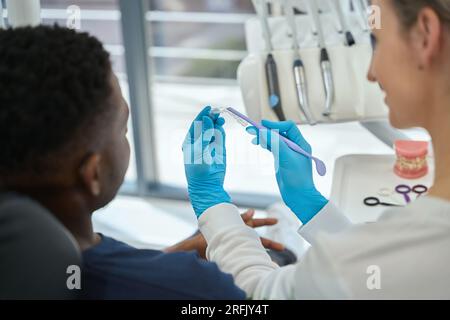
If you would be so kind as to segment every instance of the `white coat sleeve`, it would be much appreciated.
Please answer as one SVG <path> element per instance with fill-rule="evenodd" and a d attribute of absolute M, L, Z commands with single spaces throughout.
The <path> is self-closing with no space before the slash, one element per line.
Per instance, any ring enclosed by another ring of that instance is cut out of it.
<path fill-rule="evenodd" d="M 338 207 L 330 200 L 327 205 L 318 213 L 306 224 L 301 226 L 297 232 L 307 241 L 311 244 L 314 245 L 315 240 L 320 233 L 336 233 L 341 232 L 347 229 L 352 226 L 351 222 L 343 215 Z"/>
<path fill-rule="evenodd" d="M 241 217 L 237 208 L 231 204 L 220 204 L 206 210 L 199 220 L 200 229 L 208 243 L 207 254 L 208 259 L 217 263 L 222 270 L 233 275 L 236 284 L 244 290 L 249 298 L 258 299 L 300 299 L 343 298 L 347 296 L 345 288 L 340 281 L 332 262 L 320 246 L 313 247 L 297 264 L 281 267 L 272 262 L 261 243 L 258 235 L 253 229 L 246 226 Z M 327 210 L 322 210 L 325 214 L 310 221 L 311 229 L 306 225 L 300 230 L 308 241 L 313 242 L 319 233 L 321 223 L 324 224 L 324 232 L 338 231 L 339 228 L 346 228 L 349 223 L 345 218 L 339 219 L 339 211 Z M 327 212 L 330 219 L 327 219 Z"/>

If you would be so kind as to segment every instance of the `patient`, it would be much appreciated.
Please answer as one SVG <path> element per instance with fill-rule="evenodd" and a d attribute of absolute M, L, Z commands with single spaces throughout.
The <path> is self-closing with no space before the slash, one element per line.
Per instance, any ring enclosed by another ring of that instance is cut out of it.
<path fill-rule="evenodd" d="M 97 39 L 86 34 L 55 26 L 51 27 L 39 26 L 4 30 L 0 30 L 0 184 L 2 191 L 16 192 L 30 196 L 48 209 L 72 233 L 83 253 L 82 281 L 81 285 L 84 298 L 112 299 L 116 298 L 181 299 L 245 299 L 245 293 L 234 285 L 232 276 L 221 272 L 216 265 L 198 257 L 204 255 L 206 244 L 202 236 L 198 235 L 162 252 L 154 250 L 139 250 L 106 236 L 94 233 L 91 220 L 92 213 L 113 200 L 124 178 L 129 163 L 130 149 L 126 136 L 129 110 L 122 96 L 117 79 L 112 73 L 109 56 Z M 258 220 L 252 218 L 252 211 L 243 215 L 244 221 L 253 227 L 277 223 L 269 219 Z M 279 244 L 264 240 L 265 247 L 281 249 Z"/>

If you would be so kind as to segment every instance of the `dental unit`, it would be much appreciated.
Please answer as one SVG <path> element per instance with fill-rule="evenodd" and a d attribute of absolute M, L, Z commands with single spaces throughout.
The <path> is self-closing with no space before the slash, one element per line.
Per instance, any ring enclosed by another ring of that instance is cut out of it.
<path fill-rule="evenodd" d="M 316 29 L 319 41 L 319 47 L 321 48 L 320 57 L 320 63 L 322 75 L 326 97 L 325 108 L 322 116 L 328 117 L 331 115 L 331 111 L 332 107 L 335 97 L 335 90 L 331 63 L 328 52 L 326 48 L 324 34 L 321 23 L 319 14 L 319 10 L 315 1 L 316 0 L 307 0 L 306 2 L 311 13 L 312 19 Z"/>
<path fill-rule="evenodd" d="M 339 33 L 341 33 L 345 32 L 345 42 L 347 46 L 352 46 L 356 44 L 355 40 L 345 19 L 344 20 L 344 16 L 341 5 L 340 0 L 331 0 L 332 6 L 338 18 L 339 24 Z"/>
<path fill-rule="evenodd" d="M 269 104 L 271 108 L 274 112 L 280 121 L 285 121 L 286 119 L 282 108 L 282 104 L 278 77 L 277 67 L 276 62 L 272 54 L 273 50 L 270 27 L 268 21 L 268 10 L 266 0 L 260 0 L 260 7 L 256 0 L 253 0 L 254 7 L 257 12 L 260 19 L 261 25 L 266 46 L 266 50 L 268 53 L 267 58 L 265 64 L 265 68 L 268 87 L 269 97 Z"/>
<path fill-rule="evenodd" d="M 368 7 L 367 2 L 364 0 L 352 0 L 353 7 L 354 9 L 358 14 L 359 20 L 361 25 L 364 32 L 368 32 L 370 28 L 369 29 L 368 19 L 368 15 L 367 11 Z"/>
<path fill-rule="evenodd" d="M 292 31 L 293 43 L 294 56 L 293 71 L 298 101 L 300 109 L 309 124 L 313 125 L 317 123 L 314 119 L 310 109 L 308 95 L 306 74 L 305 67 L 299 53 L 300 47 L 298 37 L 298 33 L 296 24 L 295 19 L 294 11 L 294 7 L 291 0 L 284 0 L 284 8 L 288 23 Z"/>

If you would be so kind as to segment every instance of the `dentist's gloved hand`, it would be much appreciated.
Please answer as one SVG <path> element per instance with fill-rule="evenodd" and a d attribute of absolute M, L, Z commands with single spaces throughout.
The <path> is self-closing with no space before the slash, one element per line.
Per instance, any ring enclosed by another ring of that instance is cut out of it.
<path fill-rule="evenodd" d="M 277 134 L 265 129 L 259 130 L 254 127 L 248 127 L 247 132 L 257 136 L 251 143 L 260 145 L 273 153 L 275 162 L 276 178 L 284 202 L 290 208 L 304 225 L 311 220 L 328 202 L 315 187 L 313 179 L 312 168 L 312 161 L 304 156 L 299 154 L 291 149 Z M 274 122 L 263 120 L 262 125 L 267 128 L 273 130 L 278 130 L 279 133 L 296 143 L 307 152 L 311 154 L 311 147 L 301 134 L 295 123 L 291 121 L 281 122 Z"/>
<path fill-rule="evenodd" d="M 230 203 L 231 199 L 223 187 L 226 169 L 225 132 L 223 128 L 225 120 L 217 115 L 211 115 L 211 107 L 205 107 L 195 119 L 190 128 L 183 143 L 183 152 L 184 156 L 185 172 L 188 184 L 189 197 L 196 215 L 198 218 L 207 209 L 217 204 L 224 203 Z"/>

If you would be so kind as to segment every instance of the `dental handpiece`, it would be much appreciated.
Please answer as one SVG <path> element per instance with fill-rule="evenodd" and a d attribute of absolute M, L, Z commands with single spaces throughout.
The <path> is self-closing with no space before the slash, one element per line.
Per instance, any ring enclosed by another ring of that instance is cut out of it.
<path fill-rule="evenodd" d="M 226 111 L 235 117 L 236 117 L 245 121 L 249 124 L 255 127 L 259 130 L 265 129 L 270 131 L 276 134 L 287 144 L 289 148 L 298 153 L 312 160 L 315 164 L 317 173 L 321 176 L 325 176 L 327 171 L 325 163 L 321 160 L 313 156 L 309 153 L 302 149 L 299 145 L 287 138 L 278 133 L 277 131 L 271 130 L 254 121 L 248 117 L 231 107 L 220 110 L 222 111 Z"/>
<path fill-rule="evenodd" d="M 324 33 L 321 24 L 318 9 L 316 5 L 315 0 L 308 0 L 307 3 L 312 17 L 318 33 L 319 45 L 321 49 L 320 56 L 320 64 L 326 97 L 325 108 L 323 115 L 327 117 L 331 115 L 331 111 L 335 96 L 335 93 L 333 77 L 331 62 L 327 51 L 324 37 Z"/>
<path fill-rule="evenodd" d="M 0 1 L 0 29 L 3 28 L 5 28 L 5 26 L 3 14 L 3 5 L 1 0 Z"/>
<path fill-rule="evenodd" d="M 340 33 L 345 31 L 345 35 L 346 43 L 348 46 L 352 46 L 356 43 L 354 38 L 346 22 L 339 0 L 331 0 L 331 2 L 337 14 L 340 25 L 341 30 Z"/>
<path fill-rule="evenodd" d="M 368 20 L 367 11 L 367 4 L 368 3 L 363 0 L 352 0 L 353 5 L 354 9 L 358 14 L 360 22 L 361 25 L 364 32 L 368 32 L 369 30 Z"/>
<path fill-rule="evenodd" d="M 306 75 L 305 67 L 299 53 L 300 47 L 298 39 L 298 35 L 297 28 L 295 21 L 294 8 L 291 0 L 285 0 L 285 13 L 289 24 L 292 30 L 293 36 L 293 48 L 295 56 L 294 61 L 293 67 L 293 71 L 299 106 L 300 110 L 304 115 L 307 121 L 311 125 L 315 125 L 316 123 L 310 109 L 308 95 Z"/>
<path fill-rule="evenodd" d="M 268 55 L 265 64 L 265 68 L 268 90 L 269 96 L 268 94 L 269 105 L 276 115 L 281 122 L 286 120 L 282 107 L 281 97 L 278 79 L 278 75 L 276 62 L 272 54 L 273 48 L 271 40 L 271 35 L 270 28 L 268 22 L 268 13 L 266 0 L 262 0 L 259 10 L 256 2 L 254 2 L 255 8 L 259 14 L 264 39 L 266 43 L 266 50 L 268 51 Z"/>
<path fill-rule="evenodd" d="M 272 54 L 268 54 L 265 66 L 267 82 L 268 83 L 269 99 L 269 104 L 272 109 L 277 116 L 280 121 L 285 121 L 286 118 L 282 109 L 280 90 L 279 85 L 277 68 L 275 60 Z"/>
<path fill-rule="evenodd" d="M 329 58 L 327 50 L 324 48 L 322 48 L 321 53 L 320 64 L 323 77 L 324 84 L 326 95 L 325 112 L 324 110 L 323 115 L 327 117 L 331 115 L 331 111 L 332 105 L 334 101 L 335 92 L 335 88 L 333 78 L 331 62 Z"/>
<path fill-rule="evenodd" d="M 294 62 L 294 67 L 293 69 L 295 82 L 297 91 L 297 95 L 299 103 L 299 106 L 306 119 L 310 125 L 314 125 L 317 123 L 314 119 L 309 106 L 309 101 L 307 92 L 306 72 L 302 61 L 297 58 Z"/>

